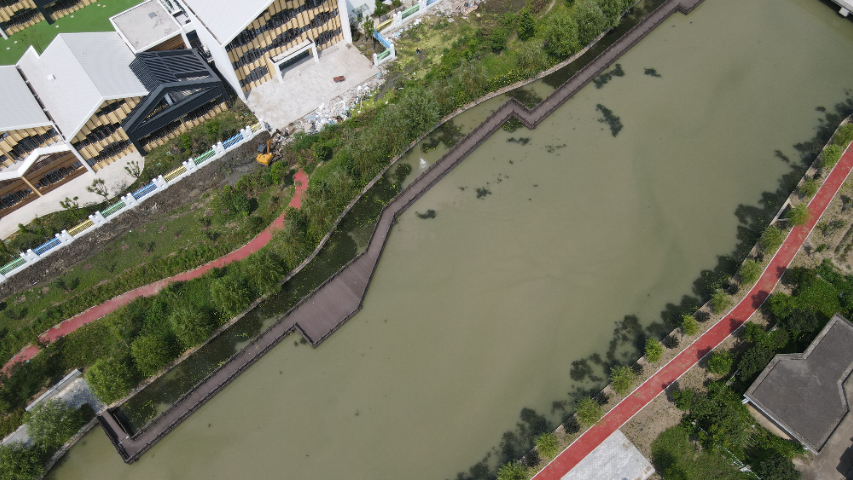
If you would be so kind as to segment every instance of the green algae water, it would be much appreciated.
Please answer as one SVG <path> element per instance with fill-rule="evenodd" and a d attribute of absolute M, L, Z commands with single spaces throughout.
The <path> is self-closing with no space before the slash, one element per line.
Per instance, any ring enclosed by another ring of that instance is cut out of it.
<path fill-rule="evenodd" d="M 130 467 L 123 464 L 100 429 L 91 431 L 48 476 L 57 479 L 201 479 L 272 478 L 443 479 L 457 476 L 491 452 L 490 462 L 517 453 L 505 448 L 524 408 L 526 425 L 541 417 L 552 426 L 563 416 L 560 405 L 574 388 L 595 388 L 601 380 L 577 374 L 571 363 L 608 352 L 617 321 L 634 314 L 643 327 L 659 321 L 666 306 L 694 293 L 694 281 L 749 237 L 742 223 L 765 215 L 782 178 L 815 154 L 809 141 L 851 104 L 853 25 L 818 0 L 707 0 L 688 17 L 677 13 L 617 62 L 621 73 L 586 87 L 535 130 L 499 131 L 401 216 L 389 240 L 361 311 L 317 349 L 299 345 L 294 335 L 270 352 Z M 440 141 L 434 150 L 415 149 L 405 160 L 416 173 L 446 151 Z M 497 99 L 458 119 L 454 125 L 466 132 L 501 103 Z M 548 79 L 525 88 L 526 96 L 545 96 L 558 80 Z"/>

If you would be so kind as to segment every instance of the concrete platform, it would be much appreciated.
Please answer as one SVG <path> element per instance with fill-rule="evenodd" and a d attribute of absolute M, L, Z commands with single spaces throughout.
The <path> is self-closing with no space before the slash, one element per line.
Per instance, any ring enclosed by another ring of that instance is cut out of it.
<path fill-rule="evenodd" d="M 561 480 L 647 480 L 655 471 L 650 463 L 625 436 L 621 431 L 617 430 L 596 448 L 571 470 L 563 476 Z"/>
<path fill-rule="evenodd" d="M 312 62 L 299 65 L 281 81 L 273 79 L 263 84 L 249 93 L 247 103 L 256 115 L 274 128 L 281 129 L 312 112 L 323 104 L 377 75 L 379 71 L 358 49 L 350 44 L 342 42 L 319 53 L 319 62 Z M 346 80 L 340 83 L 332 81 L 335 76 L 345 76 Z"/>
<path fill-rule="evenodd" d="M 85 189 L 97 178 L 104 179 L 105 183 L 113 197 L 121 192 L 135 180 L 123 169 L 130 161 L 136 160 L 142 168 L 144 164 L 143 158 L 138 152 L 134 151 L 100 170 L 94 174 L 87 172 L 39 198 L 1 218 L 0 219 L 0 238 L 5 239 L 18 230 L 18 224 L 28 224 L 37 216 L 43 216 L 63 209 L 60 202 L 67 198 L 78 197 L 78 201 L 81 206 L 91 203 L 99 203 L 103 201 L 103 197 L 89 192 Z"/>

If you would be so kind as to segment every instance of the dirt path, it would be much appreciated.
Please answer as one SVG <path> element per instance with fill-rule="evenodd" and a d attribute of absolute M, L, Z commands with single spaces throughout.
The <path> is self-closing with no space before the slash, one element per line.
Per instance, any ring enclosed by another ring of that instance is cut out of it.
<path fill-rule="evenodd" d="M 773 290 L 830 203 L 841 187 L 853 167 L 853 149 L 848 148 L 841 160 L 834 168 L 809 205 L 810 219 L 805 225 L 793 228 L 783 244 L 748 295 L 715 325 L 662 368 L 604 416 L 602 420 L 582 435 L 535 476 L 535 480 L 557 480 L 561 478 L 603 441 L 628 421 L 713 349 L 727 338 L 756 312 Z"/>
<path fill-rule="evenodd" d="M 284 223 L 284 212 L 272 222 L 273 223 L 244 246 L 224 256 L 188 271 L 132 290 L 104 302 L 62 322 L 39 336 L 39 342 L 44 343 L 50 343 L 110 313 L 140 297 L 145 297 L 154 295 L 173 282 L 187 281 L 198 278 L 213 268 L 220 268 L 230 263 L 244 259 L 256 252 L 269 243 L 275 230 L 282 228 Z M 307 175 L 301 170 L 294 175 L 295 185 L 295 193 L 288 206 L 301 209 L 302 194 L 307 189 L 308 183 Z M 17 363 L 27 361 L 35 356 L 40 350 L 38 346 L 28 345 L 12 358 L 0 371 L 4 373 Z"/>

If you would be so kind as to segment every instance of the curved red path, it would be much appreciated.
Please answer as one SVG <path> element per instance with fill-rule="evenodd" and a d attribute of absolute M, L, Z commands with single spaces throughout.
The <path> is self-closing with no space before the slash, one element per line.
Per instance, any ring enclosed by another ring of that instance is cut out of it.
<path fill-rule="evenodd" d="M 89 309 L 53 327 L 39 336 L 39 342 L 44 343 L 50 343 L 108 314 L 138 298 L 154 295 L 171 283 L 175 282 L 192 280 L 201 276 L 213 268 L 222 267 L 230 263 L 244 259 L 256 252 L 269 243 L 274 231 L 283 227 L 285 214 L 283 212 L 271 225 L 242 247 L 228 254 L 189 271 L 136 288 Z M 295 185 L 295 192 L 289 206 L 299 209 L 302 204 L 302 194 L 307 189 L 308 183 L 307 175 L 301 170 L 294 175 Z M 3 373 L 15 364 L 26 361 L 34 357 L 40 350 L 38 346 L 28 345 L 11 359 L 2 369 Z"/>
<path fill-rule="evenodd" d="M 601 443 L 636 414 L 751 317 L 768 297 L 822 215 L 844 182 L 853 167 L 853 149 L 848 148 L 840 161 L 834 168 L 818 192 L 809 204 L 810 218 L 806 225 L 793 228 L 783 244 L 748 295 L 727 315 L 609 412 L 597 424 L 587 431 L 535 476 L 535 480 L 559 480 Z"/>

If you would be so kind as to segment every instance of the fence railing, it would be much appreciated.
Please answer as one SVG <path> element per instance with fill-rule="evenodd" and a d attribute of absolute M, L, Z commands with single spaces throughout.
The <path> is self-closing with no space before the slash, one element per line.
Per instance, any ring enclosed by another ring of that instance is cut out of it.
<path fill-rule="evenodd" d="M 402 12 L 402 19 L 405 19 L 417 12 L 420 8 L 420 4 L 417 4 L 412 7 Z"/>
<path fill-rule="evenodd" d="M 54 238 L 35 248 L 19 253 L 20 257 L 0 267 L 0 282 L 36 263 L 48 255 L 71 243 L 76 239 L 104 225 L 121 213 L 132 209 L 158 192 L 190 175 L 213 160 L 221 158 L 226 152 L 242 145 L 251 140 L 264 129 L 263 121 L 247 126 L 236 135 L 223 142 L 219 143 L 197 157 L 188 159 L 179 167 L 164 176 L 160 176 L 131 194 L 123 196 L 120 200 L 101 211 L 96 212 L 87 219 L 69 230 L 55 234 Z"/>

